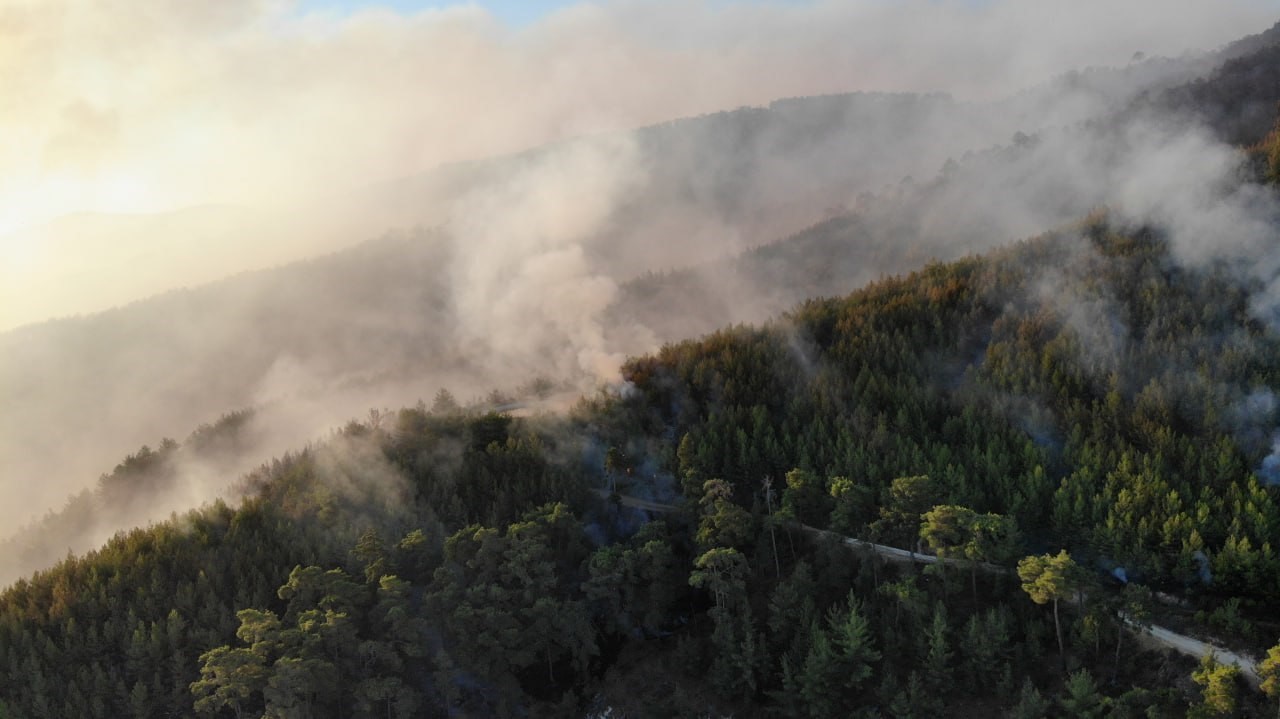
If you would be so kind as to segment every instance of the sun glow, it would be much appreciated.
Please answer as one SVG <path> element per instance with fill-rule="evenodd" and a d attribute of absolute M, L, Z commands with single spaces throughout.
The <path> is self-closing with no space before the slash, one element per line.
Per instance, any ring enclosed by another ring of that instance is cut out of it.
<path fill-rule="evenodd" d="M 11 193 L 0 215 L 0 238 L 68 214 L 85 212 L 130 214 L 158 212 L 168 209 L 167 199 L 142 173 L 122 168 L 113 168 L 88 177 L 67 173 L 50 173 L 33 180 L 21 190 Z"/>
<path fill-rule="evenodd" d="M 110 208 L 117 212 L 134 213 L 153 212 L 163 209 L 165 204 L 142 174 L 124 170 L 115 170 L 93 181 L 94 189 L 91 195 L 94 199 L 93 205 L 100 211 Z"/>

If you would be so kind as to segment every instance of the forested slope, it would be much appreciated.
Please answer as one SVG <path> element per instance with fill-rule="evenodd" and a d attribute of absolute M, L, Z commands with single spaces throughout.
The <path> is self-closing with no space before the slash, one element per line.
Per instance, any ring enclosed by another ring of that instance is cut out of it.
<path fill-rule="evenodd" d="M 813 300 L 765 326 L 730 328 L 627 362 L 625 388 L 583 402 L 566 418 L 467 413 L 443 393 L 434 406 L 373 413 L 322 442 L 272 462 L 244 480 L 251 498 L 238 508 L 216 505 L 153 528 L 122 534 L 102 549 L 21 581 L 0 597 L 0 716 L 397 716 L 723 713 L 820 717 L 867 712 L 902 717 L 936 713 L 1080 716 L 1084 711 L 1179 716 L 1188 711 L 1270 712 L 1222 666 L 1192 667 L 1186 660 L 1140 654 L 1114 612 L 1123 603 L 1132 618 L 1151 610 L 1149 589 L 1162 589 L 1201 608 L 1202 630 L 1264 649 L 1280 631 L 1265 611 L 1280 584 L 1274 547 L 1280 516 L 1267 458 L 1280 415 L 1278 335 L 1249 312 L 1258 287 L 1218 267 L 1189 268 L 1175 261 L 1161 233 L 1096 216 L 1081 225 L 998 251 L 880 281 L 847 297 Z M 1018 566 L 1028 592 L 1010 575 L 887 566 L 798 530 L 799 522 L 950 556 Z M 590 491 L 593 486 L 685 505 L 687 511 L 654 521 Z"/>
<path fill-rule="evenodd" d="M 1233 278 L 1216 271 L 1189 271 L 1174 264 L 1154 233 L 1115 234 L 1102 223 L 1086 227 L 1084 239 L 1050 236 L 980 260 L 929 268 L 905 283 L 894 279 L 844 300 L 808 302 L 793 313 L 785 330 L 721 333 L 701 343 L 678 345 L 628 365 L 628 375 L 660 411 L 651 421 L 671 423 L 682 437 L 683 472 L 727 478 L 744 497 L 758 491 L 759 480 L 800 465 L 822 476 L 849 476 L 864 506 L 839 502 L 849 531 L 873 520 L 891 479 L 904 474 L 929 474 L 937 483 L 938 502 L 1012 514 L 1030 539 L 1087 548 L 1161 582 L 1193 581 L 1196 550 L 1213 549 L 1222 565 L 1217 584 L 1242 580 L 1259 589 L 1276 586 L 1268 543 L 1278 527 L 1271 496 L 1251 471 L 1261 469 L 1275 424 L 1276 336 L 1249 316 L 1249 294 Z M 1251 548 L 1227 561 L 1224 546 Z M 1234 574 L 1247 568 L 1265 573 L 1247 580 Z"/>
<path fill-rule="evenodd" d="M 810 98 L 686 119 L 603 138 L 587 138 L 410 178 L 326 201 L 364 222 L 339 251 L 170 292 L 90 315 L 54 320 L 0 333 L 0 399 L 0 472 L 14 484 L 29 484 L 37 466 L 47 480 L 20 494 L 5 484 L 7 512 L 33 501 L 39 512 L 86 486 L 119 452 L 167 434 L 179 436 L 223 413 L 301 394 L 324 403 L 300 414 L 341 408 L 323 421 L 334 424 L 354 412 L 346 389 L 359 382 L 363 403 L 380 404 L 384 395 L 442 385 L 485 389 L 506 382 L 512 366 L 530 367 L 513 385 L 542 375 L 582 382 L 576 355 L 590 326 L 612 301 L 611 287 L 648 271 L 713 261 L 804 228 L 851 193 L 935 170 L 948 154 L 1004 134 L 975 124 L 962 133 L 951 125 L 962 108 L 944 97 L 861 93 L 837 97 Z M 548 267 L 538 291 L 554 283 L 566 295 L 581 285 L 605 289 L 567 309 L 513 299 L 509 275 L 529 266 Z M 574 348 L 559 354 L 537 346 L 521 334 L 529 326 Z M 651 348 L 644 327 L 631 327 L 632 336 L 605 351 L 627 353 Z M 76 452 L 53 452 L 50 425 L 82 437 Z M 405 225 L 393 207 L 437 208 Z M 487 310 L 507 303 L 518 305 L 506 323 Z M 562 201 L 576 212 L 551 215 L 538 208 Z M 281 449 L 313 436 L 313 426 L 288 439 Z M 487 237 L 506 244 L 490 252 L 481 246 Z M 569 309 L 586 317 L 566 323 Z"/>

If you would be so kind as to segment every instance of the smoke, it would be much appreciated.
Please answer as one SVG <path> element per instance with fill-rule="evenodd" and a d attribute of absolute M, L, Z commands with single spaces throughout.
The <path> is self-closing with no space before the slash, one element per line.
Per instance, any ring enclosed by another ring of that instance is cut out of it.
<path fill-rule="evenodd" d="M 1255 455 L 1267 451 L 1256 471 L 1259 478 L 1268 485 L 1280 484 L 1280 430 L 1276 430 L 1277 412 L 1280 402 L 1269 388 L 1258 388 L 1251 392 L 1234 406 L 1230 419 L 1233 424 L 1233 435 L 1247 453 Z"/>
<path fill-rule="evenodd" d="M 859 90 L 946 91 L 960 98 L 998 97 L 1074 67 L 1127 64 L 1138 50 L 1152 57 L 1214 47 L 1272 20 L 1273 8 L 1258 0 L 1195 0 L 1171 12 L 1158 0 L 1060 2 L 880 2 L 861 0 L 800 3 L 612 2 L 571 6 L 526 29 L 511 29 L 474 4 L 407 14 L 372 8 L 348 15 L 316 12 L 288 0 L 231 0 L 211 8 L 189 3 L 125 5 L 52 1 L 7 3 L 0 10 L 0 135 L 0 243 L 5 267 L 18 267 L 0 282 L 0 328 L 58 315 L 94 311 L 222 273 L 264 267 L 377 235 L 397 224 L 437 225 L 448 213 L 429 197 L 396 209 L 362 196 L 362 189 L 461 161 L 497 156 L 555 141 L 795 96 Z M 158 213 L 209 204 L 234 207 L 235 228 L 215 217 L 178 217 L 166 227 L 130 226 L 134 252 L 120 253 L 97 227 L 88 236 L 45 224 L 71 212 Z M 1076 94 L 1071 107 L 1097 110 L 1096 91 Z M 83 265 L 77 273 L 62 270 L 73 256 Z M 19 281 L 34 273 L 58 283 Z"/>
<path fill-rule="evenodd" d="M 448 276 L 463 350 L 480 349 L 471 353 L 474 363 L 492 375 L 513 374 L 512 368 L 529 364 L 534 357 L 550 376 L 608 379 L 615 374 L 623 356 L 607 351 L 602 314 L 618 294 L 615 280 L 590 265 L 588 244 L 619 203 L 638 186 L 636 148 L 628 136 L 611 136 L 559 146 L 517 165 L 499 182 L 461 197 L 449 222 L 449 234 L 457 244 Z M 651 335 L 638 340 L 640 346 L 652 345 Z"/>
<path fill-rule="evenodd" d="M 1241 153 L 1217 140 L 1205 127 L 1180 127 L 1148 122 L 1130 124 L 1123 139 L 1126 147 L 1122 173 L 1117 173 L 1115 196 L 1125 212 L 1165 229 L 1180 259 L 1198 267 L 1214 261 L 1227 261 L 1242 268 L 1250 267 L 1261 277 L 1272 278 L 1280 264 L 1272 258 L 1280 210 L 1273 192 L 1262 187 L 1241 182 L 1244 173 Z"/>
<path fill-rule="evenodd" d="M 510 29 L 474 5 L 405 15 L 378 9 L 347 15 L 307 12 L 290 3 L 238 1 L 209 5 L 10 4 L 0 9 L 0 134 L 13 140 L 0 149 L 0 327 L 111 307 L 168 289 L 167 295 L 90 316 L 26 327 L 0 335 L 0 518 L 15 527 L 82 487 L 132 449 L 241 406 L 267 406 L 252 462 L 300 445 L 369 407 L 406 405 L 445 386 L 464 397 L 542 377 L 581 389 L 615 380 L 620 359 L 722 324 L 764 319 L 811 295 L 845 293 L 876 276 L 998 245 L 1073 220 L 1101 203 L 1118 203 L 1125 216 L 1168 225 L 1185 262 L 1230 256 L 1268 283 L 1269 197 L 1233 182 L 1237 156 L 1205 130 L 1138 117 L 1117 138 L 1071 125 L 1125 102 L 1144 88 L 1184 81 L 1205 68 L 1183 51 L 1214 46 L 1269 23 L 1273 9 L 1248 0 L 1186 3 L 1174 14 L 1160 2 L 1025 2 L 606 3 L 572 6 L 527 29 Z M 225 491 L 234 469 L 192 473 L 191 490 L 136 522 Z M 1106 330 L 1106 297 L 1073 315 L 1079 326 Z M 872 94 L 768 103 L 776 99 L 849 90 L 926 91 L 929 95 Z M 172 290 L 303 257 L 311 259 L 190 289 Z M 1047 81 L 1073 65 L 1124 66 Z M 750 107 L 629 132 L 632 127 L 744 106 Z M 1129 64 L 1134 52 L 1180 57 Z"/>
<path fill-rule="evenodd" d="M 1037 301 L 1042 305 L 1055 308 L 1059 319 L 1072 333 L 1077 340 L 1073 347 L 1076 353 L 1076 359 L 1087 372 L 1102 377 L 1118 369 L 1127 349 L 1130 333 L 1118 304 L 1106 287 L 1091 287 L 1087 280 L 1088 275 L 1101 265 L 1100 259 L 1090 245 L 1082 240 L 1073 244 L 1059 265 L 1045 268 L 1031 288 Z"/>

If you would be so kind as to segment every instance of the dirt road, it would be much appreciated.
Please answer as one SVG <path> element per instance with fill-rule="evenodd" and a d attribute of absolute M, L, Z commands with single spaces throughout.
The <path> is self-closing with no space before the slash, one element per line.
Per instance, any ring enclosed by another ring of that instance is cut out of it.
<path fill-rule="evenodd" d="M 1220 663 L 1236 665 L 1250 685 L 1257 690 L 1260 681 L 1256 662 L 1250 658 L 1156 625 L 1141 627 L 1126 620 L 1132 631 L 1139 636 L 1139 641 L 1151 646 L 1169 648 L 1183 654 L 1200 658 L 1213 652 Z M 931 564 L 939 562 L 968 567 L 969 563 L 964 560 L 946 559 L 837 534 L 805 525 L 800 525 L 806 532 L 836 537 L 853 550 L 873 553 L 889 561 L 925 564 Z M 680 511 L 680 507 L 624 495 L 617 495 L 619 503 L 625 506 L 656 513 L 668 513 Z M 981 562 L 978 567 L 988 572 L 1007 573 L 1010 569 Z M 610 494 L 605 490 L 597 490 L 598 494 L 608 499 Z"/>

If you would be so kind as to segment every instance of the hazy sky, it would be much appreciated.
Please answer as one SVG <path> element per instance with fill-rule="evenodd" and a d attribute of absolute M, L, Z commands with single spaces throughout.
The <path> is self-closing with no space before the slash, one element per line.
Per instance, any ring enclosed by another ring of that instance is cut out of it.
<path fill-rule="evenodd" d="M 481 2 L 439 2 L 431 0 L 302 0 L 298 6 L 298 12 L 330 12 L 348 15 L 354 12 L 375 8 L 387 8 L 403 14 L 412 14 L 425 10 L 436 10 L 459 6 L 475 6 L 483 8 L 511 27 L 527 27 L 555 11 L 576 4 L 571 0 L 512 0 Z"/>
<path fill-rule="evenodd" d="M 576 0 L 497 0 L 462 2 L 441 2 L 434 0 L 302 0 L 297 7 L 297 12 L 330 12 L 348 15 L 354 12 L 375 8 L 387 8 L 403 14 L 411 14 L 427 10 L 438 10 L 450 7 L 465 6 L 475 6 L 485 9 L 510 27 L 519 28 L 530 26 L 553 12 L 581 3 Z M 718 0 L 724 4 L 753 4 L 798 5 L 811 3 L 815 0 Z"/>
<path fill-rule="evenodd" d="M 200 216 L 218 227 L 160 223 L 167 234 L 154 236 L 124 225 L 45 225 L 70 213 L 153 213 L 215 203 L 257 208 L 315 196 L 326 209 L 353 187 L 421 172 L 445 163 L 517 151 L 549 141 L 800 95 L 861 90 L 947 91 L 962 98 L 987 97 L 1035 83 L 1072 67 L 1125 64 L 1137 51 L 1152 55 L 1209 49 L 1275 22 L 1275 0 L 1182 0 L 1173 11 L 1167 0 L 816 0 L 809 2 L 736 2 L 728 0 L 607 0 L 585 3 L 517 0 L 453 5 L 417 0 L 256 0 L 113 2 L 70 0 L 0 0 L 0 329 L 53 316 L 94 310 L 175 286 L 209 280 L 208 272 L 248 268 L 289 258 L 289 254 L 248 253 L 239 268 L 201 261 L 200 244 L 221 244 L 242 218 Z M 386 230 L 370 217 L 351 243 Z M 160 262 L 166 252 L 183 256 L 193 273 Z M 135 271 L 156 281 L 130 284 Z"/>

